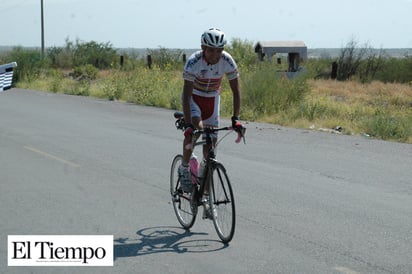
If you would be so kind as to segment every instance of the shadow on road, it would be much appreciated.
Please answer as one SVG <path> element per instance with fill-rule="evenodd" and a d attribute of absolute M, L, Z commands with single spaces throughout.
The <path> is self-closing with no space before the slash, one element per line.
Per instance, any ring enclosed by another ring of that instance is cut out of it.
<path fill-rule="evenodd" d="M 179 227 L 171 227 L 165 226 L 163 227 L 151 227 L 142 229 L 136 232 L 137 238 L 133 239 L 129 238 L 118 238 L 114 240 L 114 259 L 126 257 L 134 257 L 156 253 L 172 252 L 173 253 L 184 253 L 188 252 L 193 253 L 199 253 L 217 251 L 226 248 L 228 245 L 216 240 L 201 239 L 197 236 L 209 235 L 206 233 L 196 233 L 185 230 Z M 196 239 L 188 240 L 192 238 L 197 235 Z"/>

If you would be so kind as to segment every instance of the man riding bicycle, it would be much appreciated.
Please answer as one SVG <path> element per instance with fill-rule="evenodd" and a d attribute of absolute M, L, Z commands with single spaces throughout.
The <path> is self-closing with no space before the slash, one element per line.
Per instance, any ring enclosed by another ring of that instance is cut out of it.
<path fill-rule="evenodd" d="M 239 117 L 241 101 L 241 94 L 239 84 L 239 74 L 237 65 L 231 55 L 223 50 L 226 43 L 225 34 L 220 30 L 216 28 L 211 28 L 203 33 L 201 37 L 201 50 L 194 53 L 189 57 L 185 65 L 183 73 L 184 84 L 182 97 L 185 126 L 183 149 L 183 160 L 181 165 L 178 170 L 179 176 L 183 191 L 187 192 L 191 192 L 193 188 L 189 166 L 189 162 L 192 152 L 191 144 L 193 138 L 192 133 L 194 129 L 202 129 L 205 127 L 219 127 L 220 100 L 221 84 L 224 74 L 227 77 L 233 94 L 233 106 L 232 127 L 236 129 L 242 126 L 239 121 Z M 203 158 L 207 157 L 208 148 L 206 144 L 203 147 Z M 216 142 L 218 136 L 213 136 L 213 142 Z"/>

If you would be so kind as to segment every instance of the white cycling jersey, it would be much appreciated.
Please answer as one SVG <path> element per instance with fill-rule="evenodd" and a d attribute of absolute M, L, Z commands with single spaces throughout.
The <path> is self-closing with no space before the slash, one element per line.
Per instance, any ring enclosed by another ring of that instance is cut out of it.
<path fill-rule="evenodd" d="M 225 74 L 229 81 L 235 79 L 239 76 L 237 65 L 230 54 L 222 50 L 222 55 L 217 64 L 208 64 L 204 58 L 202 51 L 197 51 L 190 56 L 186 63 L 183 74 L 184 80 L 192 81 L 194 84 L 191 101 L 191 117 L 201 117 L 204 125 L 219 126 L 220 97 L 221 83 Z"/>
<path fill-rule="evenodd" d="M 193 94 L 205 97 L 212 97 L 220 93 L 221 84 L 223 76 L 226 75 L 229 80 L 233 80 L 239 76 L 237 65 L 231 55 L 224 50 L 220 59 L 217 64 L 208 64 L 203 57 L 203 51 L 197 51 L 190 56 L 186 63 L 183 74 L 184 80 L 193 81 L 194 83 L 194 87 Z"/>

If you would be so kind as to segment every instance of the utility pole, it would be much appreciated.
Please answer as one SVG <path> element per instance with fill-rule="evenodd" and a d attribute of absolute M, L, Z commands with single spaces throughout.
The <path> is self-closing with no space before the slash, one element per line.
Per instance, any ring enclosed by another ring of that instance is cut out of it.
<path fill-rule="evenodd" d="M 44 57 L 45 49 L 44 32 L 44 7 L 43 2 L 45 1 L 41 0 L 41 52 L 43 57 Z"/>

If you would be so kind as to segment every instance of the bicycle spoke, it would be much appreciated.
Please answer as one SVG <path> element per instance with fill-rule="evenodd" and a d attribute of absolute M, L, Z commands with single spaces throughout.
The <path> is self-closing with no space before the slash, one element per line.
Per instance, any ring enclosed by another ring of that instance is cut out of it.
<path fill-rule="evenodd" d="M 217 164 L 212 173 L 211 189 L 210 198 L 210 206 L 212 210 L 213 222 L 218 235 L 223 242 L 227 243 L 233 238 L 235 226 L 235 206 L 233 197 L 233 193 L 231 187 L 229 179 L 226 173 L 224 168 L 221 164 Z"/>
<path fill-rule="evenodd" d="M 225 184 L 223 183 L 224 181 L 223 177 L 222 179 L 222 174 L 220 169 L 216 169 L 217 173 L 219 177 L 219 182 L 222 182 L 221 185 L 224 195 L 224 201 L 222 202 L 227 203 L 229 202 L 229 199 L 227 193 Z M 216 201 L 217 204 L 221 203 L 221 201 Z"/>
<path fill-rule="evenodd" d="M 184 193 L 181 189 L 180 184 L 178 173 L 178 168 L 181 163 L 183 158 L 181 155 L 177 155 L 174 159 L 172 163 L 170 177 L 170 188 L 173 207 L 177 218 L 179 222 L 183 228 L 188 229 L 193 226 L 196 217 L 197 211 L 194 211 L 191 205 L 192 204 L 191 199 L 191 194 Z"/>

